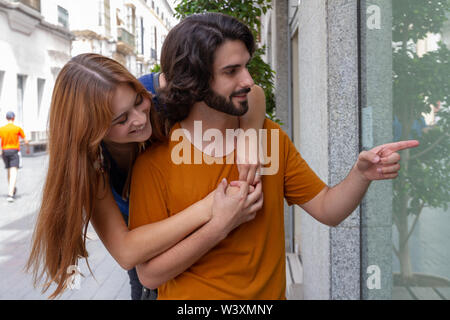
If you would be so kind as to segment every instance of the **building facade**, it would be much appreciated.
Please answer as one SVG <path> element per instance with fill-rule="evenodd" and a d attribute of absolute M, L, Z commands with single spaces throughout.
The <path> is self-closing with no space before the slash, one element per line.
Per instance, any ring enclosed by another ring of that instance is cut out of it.
<path fill-rule="evenodd" d="M 14 111 L 16 115 L 16 123 L 24 128 L 26 133 L 31 140 L 45 139 L 45 133 L 47 122 L 47 118 L 54 82 L 59 71 L 62 67 L 71 57 L 71 43 L 74 36 L 65 28 L 52 24 L 45 20 L 41 13 L 41 1 L 2 1 L 0 3 L 0 50 L 1 54 L 0 67 L 0 124 L 6 122 L 5 117 L 6 112 L 10 110 Z"/>
<path fill-rule="evenodd" d="M 10 110 L 16 112 L 16 123 L 24 128 L 26 134 L 32 141 L 45 140 L 48 114 L 54 82 L 62 66 L 72 57 L 81 53 L 94 52 L 113 58 L 123 64 L 133 74 L 138 77 L 149 72 L 160 60 L 160 51 L 165 38 L 171 27 L 176 24 L 172 8 L 166 0 L 82 0 L 78 1 L 62 0 L 0 0 L 0 50 L 2 58 L 0 64 L 0 124 L 6 122 L 5 113 Z"/>
<path fill-rule="evenodd" d="M 137 76 L 148 73 L 155 64 L 159 64 L 160 58 L 159 54 L 166 35 L 172 26 L 176 24 L 172 9 L 167 0 L 82 0 L 78 1 L 62 0 L 51 0 L 43 2 L 42 8 L 43 14 L 49 22 L 66 27 L 74 34 L 75 38 L 72 44 L 72 56 L 87 52 L 95 52 L 112 58 L 122 63 L 132 73 Z"/>
<path fill-rule="evenodd" d="M 449 14 L 443 2 L 416 2 L 417 8 L 410 8 L 405 1 L 374 0 L 370 1 L 339 0 L 272 0 L 272 10 L 262 17 L 262 43 L 267 46 L 266 59 L 276 72 L 276 114 L 285 124 L 284 128 L 290 135 L 302 155 L 317 174 L 331 187 L 344 179 L 354 164 L 360 152 L 388 142 L 411 139 L 418 139 L 422 145 L 416 150 L 402 151 L 401 171 L 398 179 L 372 183 L 360 206 L 339 226 L 332 228 L 320 224 L 298 207 L 287 213 L 286 228 L 288 247 L 300 255 L 303 267 L 303 297 L 307 299 L 449 299 L 450 281 L 450 255 L 443 244 L 448 242 L 450 231 L 448 155 L 449 151 L 448 106 L 449 91 L 448 82 Z"/>

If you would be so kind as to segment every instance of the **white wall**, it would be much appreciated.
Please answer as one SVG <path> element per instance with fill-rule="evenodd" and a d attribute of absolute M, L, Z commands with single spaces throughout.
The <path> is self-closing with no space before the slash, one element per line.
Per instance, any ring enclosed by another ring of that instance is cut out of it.
<path fill-rule="evenodd" d="M 0 124 L 6 123 L 5 115 L 10 109 L 16 113 L 16 123 L 22 126 L 26 133 L 32 131 L 46 131 L 47 117 L 56 73 L 70 58 L 70 35 L 55 29 L 40 20 L 41 16 L 37 13 L 31 16 L 13 7 L 0 5 L 0 51 L 1 57 L 0 70 L 4 72 L 0 100 Z M 23 106 L 23 117 L 19 120 L 18 109 L 17 86 L 17 74 L 26 75 Z M 24 21 L 33 21 L 32 25 L 37 24 L 24 32 L 10 27 Z M 45 79 L 40 111 L 38 115 L 38 78 Z"/>
<path fill-rule="evenodd" d="M 136 9 L 136 28 L 140 27 L 140 17 L 144 22 L 144 52 L 139 59 L 143 59 L 146 66 L 142 73 L 147 73 L 154 62 L 159 63 L 161 47 L 170 27 L 176 25 L 176 20 L 171 9 L 166 0 L 154 0 L 155 10 L 151 8 L 152 0 L 145 1 L 141 0 L 110 0 L 110 11 L 111 33 L 106 35 L 105 26 L 98 26 L 100 0 L 42 0 L 40 13 L 21 4 L 8 1 L 0 0 L 0 72 L 3 76 L 0 91 L 0 125 L 6 122 L 5 115 L 7 111 L 12 110 L 18 115 L 17 80 L 17 74 L 26 75 L 25 92 L 23 106 L 23 121 L 17 116 L 16 123 L 22 126 L 26 132 L 35 131 L 46 131 L 48 114 L 54 83 L 58 72 L 71 56 L 86 52 L 96 52 L 113 58 L 117 42 L 117 28 L 116 13 L 119 8 L 121 19 L 126 23 L 126 3 L 134 5 Z M 91 30 L 97 35 L 92 39 L 75 39 L 68 30 L 58 25 L 58 5 L 69 11 L 69 29 L 73 31 Z M 138 76 L 141 74 L 134 52 L 126 57 L 125 63 L 130 72 Z M 40 111 L 38 115 L 38 79 L 45 79 Z M 151 59 L 151 50 L 154 46 L 154 40 L 153 36 L 155 26 L 157 30 L 157 52 L 158 62 Z M 135 30 L 135 36 L 139 35 L 140 30 Z M 159 14 L 155 11 L 159 7 Z M 164 11 L 164 19 L 161 18 Z"/>
<path fill-rule="evenodd" d="M 123 62 L 129 70 L 136 76 L 140 75 L 139 61 L 143 62 L 148 68 L 142 72 L 144 73 L 148 72 L 149 67 L 160 61 L 160 53 L 164 39 L 172 26 L 176 24 L 176 20 L 173 16 L 172 10 L 165 0 L 154 0 L 154 9 L 152 9 L 152 0 L 110 0 L 110 34 L 107 34 L 104 26 L 98 26 L 99 6 L 104 1 L 96 0 L 83 0 L 79 1 L 57 0 L 51 0 L 55 8 L 59 5 L 65 8 L 69 11 L 70 30 L 75 31 L 90 30 L 96 33 L 96 38 L 90 39 L 86 39 L 78 37 L 72 44 L 72 56 L 86 52 L 94 52 L 102 54 L 109 57 L 114 57 L 118 34 L 117 30 L 118 28 L 117 18 L 123 22 L 121 26 L 134 35 L 136 39 L 136 45 L 135 52 L 126 56 Z M 128 9 L 127 5 L 131 5 L 135 7 L 135 29 L 131 30 L 127 25 L 128 13 Z M 44 14 L 57 23 L 56 9 L 53 8 L 50 14 L 46 8 Z M 144 28 L 144 50 L 142 51 L 140 46 L 141 40 L 140 36 L 141 32 L 141 19 L 142 17 Z M 157 60 L 152 59 L 152 49 L 156 50 Z M 154 36 L 155 32 L 156 27 L 156 46 Z"/>

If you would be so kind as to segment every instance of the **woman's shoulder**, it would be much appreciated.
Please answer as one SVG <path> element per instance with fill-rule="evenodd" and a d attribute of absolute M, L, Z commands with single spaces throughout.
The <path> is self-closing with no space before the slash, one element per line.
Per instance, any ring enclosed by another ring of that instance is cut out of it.
<path fill-rule="evenodd" d="M 143 84 L 147 91 L 148 91 L 155 95 L 156 94 L 156 90 L 159 86 L 159 80 L 158 82 L 159 72 L 155 72 L 157 73 L 150 73 L 142 76 L 137 79 Z"/>

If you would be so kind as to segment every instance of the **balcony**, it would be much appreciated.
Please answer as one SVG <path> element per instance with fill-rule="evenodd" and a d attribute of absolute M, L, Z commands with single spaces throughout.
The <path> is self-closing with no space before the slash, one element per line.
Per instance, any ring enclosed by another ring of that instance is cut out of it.
<path fill-rule="evenodd" d="M 135 36 L 122 27 L 117 28 L 118 37 L 117 50 L 125 54 L 130 54 L 134 52 L 135 50 Z"/>
<path fill-rule="evenodd" d="M 19 2 L 27 6 L 40 12 L 41 8 L 41 1 L 39 0 L 15 0 L 12 2 Z"/>

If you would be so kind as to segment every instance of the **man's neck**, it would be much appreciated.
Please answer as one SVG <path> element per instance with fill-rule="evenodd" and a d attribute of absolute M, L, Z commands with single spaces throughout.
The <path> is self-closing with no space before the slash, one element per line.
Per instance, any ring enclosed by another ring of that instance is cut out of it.
<path fill-rule="evenodd" d="M 208 106 L 203 102 L 198 102 L 192 107 L 188 117 L 180 122 L 180 126 L 184 129 L 188 130 L 191 136 L 194 137 L 194 122 L 199 121 L 201 122 L 202 131 L 202 135 L 206 130 L 211 129 L 217 129 L 221 132 L 223 137 L 226 137 L 226 130 L 231 129 L 235 130 L 239 128 L 239 118 L 236 116 L 229 115 L 222 112 L 216 110 Z M 203 151 L 205 147 L 212 143 L 209 141 L 202 141 L 202 146 L 198 145 L 194 141 L 190 141 L 195 145 L 195 147 Z M 218 154 L 212 156 L 223 156 Z"/>

